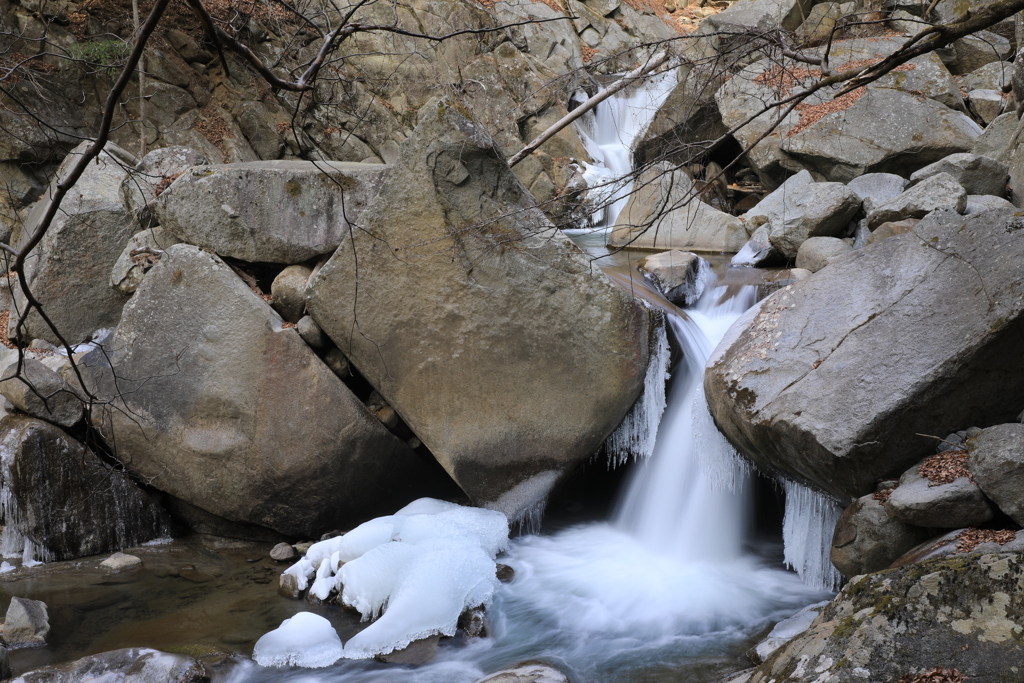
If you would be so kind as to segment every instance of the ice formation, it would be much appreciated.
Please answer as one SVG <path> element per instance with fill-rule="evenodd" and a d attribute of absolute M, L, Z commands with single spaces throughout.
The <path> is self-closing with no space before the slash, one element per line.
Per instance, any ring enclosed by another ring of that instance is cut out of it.
<path fill-rule="evenodd" d="M 670 352 L 665 323 L 663 318 L 658 326 L 654 348 L 648 365 L 642 394 L 620 425 L 606 440 L 606 449 L 609 465 L 613 467 L 618 467 L 627 462 L 631 456 L 638 460 L 647 460 L 653 451 L 659 424 L 666 407 L 666 384 L 669 378 Z"/>
<path fill-rule="evenodd" d="M 836 591 L 839 587 L 843 578 L 830 561 L 832 535 L 841 512 L 839 505 L 830 497 L 788 479 L 785 484 L 785 507 L 783 527 L 784 558 L 787 566 L 795 570 L 805 584 L 817 588 Z"/>
<path fill-rule="evenodd" d="M 733 493 L 752 475 L 753 470 L 749 462 L 741 456 L 720 431 L 715 423 L 710 411 L 702 382 L 696 389 L 693 401 L 693 437 L 695 442 L 701 445 L 698 456 L 702 469 L 711 487 L 715 490 Z"/>
<path fill-rule="evenodd" d="M 296 666 L 310 668 L 320 668 L 332 665 L 343 657 L 343 647 L 339 636 L 329 621 L 321 616 L 307 612 L 301 612 L 283 621 L 280 627 L 262 636 L 256 643 L 252 657 L 260 666 L 273 667 Z"/>
<path fill-rule="evenodd" d="M 344 535 L 314 544 L 303 559 L 284 572 L 294 576 L 301 591 L 308 586 L 311 594 L 322 600 L 339 591 L 343 603 L 357 609 L 364 620 L 377 620 L 344 645 L 344 658 L 366 658 L 403 648 L 413 641 L 435 634 L 454 635 L 459 616 L 467 609 L 489 603 L 497 586 L 495 556 L 508 547 L 508 520 L 501 512 L 461 506 L 425 497 L 410 504 L 393 515 L 370 520 Z"/>

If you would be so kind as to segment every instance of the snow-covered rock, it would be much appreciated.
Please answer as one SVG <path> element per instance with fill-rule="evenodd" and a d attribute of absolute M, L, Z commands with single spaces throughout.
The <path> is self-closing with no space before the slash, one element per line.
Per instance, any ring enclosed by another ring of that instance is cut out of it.
<path fill-rule="evenodd" d="M 363 619 L 376 621 L 347 642 L 343 657 L 366 658 L 400 649 L 412 642 L 435 634 L 454 635 L 459 617 L 465 610 L 489 603 L 498 584 L 494 557 L 508 546 L 508 520 L 502 512 L 462 506 L 424 497 L 399 510 L 396 514 L 370 520 L 346 534 L 311 545 L 305 557 L 284 573 L 295 578 L 299 592 L 309 586 L 310 593 L 323 601 L 338 590 L 343 603 L 358 610 Z"/>
<path fill-rule="evenodd" d="M 308 668 L 320 668 L 329 666 L 343 657 L 343 648 L 341 639 L 329 621 L 323 617 L 309 612 L 301 612 L 284 621 L 278 628 L 266 634 L 259 639 L 254 647 L 253 658 L 260 666 L 273 667 L 297 666 Z"/>

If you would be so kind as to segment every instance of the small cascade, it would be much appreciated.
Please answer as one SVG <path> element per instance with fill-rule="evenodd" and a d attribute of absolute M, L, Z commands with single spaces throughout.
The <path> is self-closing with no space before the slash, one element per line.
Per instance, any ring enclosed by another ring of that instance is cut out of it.
<path fill-rule="evenodd" d="M 833 532 L 842 510 L 833 498 L 793 481 L 786 480 L 784 484 L 785 494 L 785 507 L 783 529 L 785 563 L 795 571 L 808 586 L 834 592 L 841 586 L 842 577 L 832 564 L 829 556 Z"/>
<path fill-rule="evenodd" d="M 731 560 L 740 557 L 746 533 L 747 498 L 744 494 L 749 473 L 710 420 L 702 392 L 704 366 L 715 346 L 735 319 L 755 301 L 756 287 L 746 287 L 737 295 L 727 298 L 725 287 L 709 291 L 686 317 L 670 316 L 670 324 L 683 350 L 682 366 L 671 390 L 671 398 L 658 432 L 653 455 L 646 465 L 635 470 L 617 517 L 618 524 L 643 542 L 670 550 L 673 556 L 690 561 Z M 703 438 L 697 439 L 696 426 L 703 428 Z"/>
<path fill-rule="evenodd" d="M 646 79 L 642 83 L 608 99 L 578 121 L 577 128 L 594 163 L 585 165 L 584 178 L 590 190 L 589 197 L 598 208 L 592 217 L 594 229 L 602 230 L 612 227 L 628 200 L 633 184 L 632 150 L 635 143 L 644 133 L 659 108 L 678 83 L 677 71 L 673 69 Z"/>

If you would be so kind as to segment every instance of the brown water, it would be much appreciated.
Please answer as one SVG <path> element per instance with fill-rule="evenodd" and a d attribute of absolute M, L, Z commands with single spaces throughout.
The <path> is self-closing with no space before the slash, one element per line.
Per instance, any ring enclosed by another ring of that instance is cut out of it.
<path fill-rule="evenodd" d="M 112 574 L 99 566 L 105 555 L 15 570 L 0 575 L 0 608 L 5 612 L 12 596 L 41 600 L 48 605 L 51 627 L 46 647 L 11 651 L 11 663 L 15 673 L 122 647 L 143 646 L 192 654 L 238 653 L 248 657 L 256 639 L 302 609 L 318 613 L 331 620 L 344 640 L 359 630 L 358 615 L 333 607 L 312 605 L 277 595 L 278 576 L 288 565 L 269 558 L 270 544 L 256 544 L 204 536 L 194 536 L 161 544 L 124 550 L 143 559 L 143 568 Z"/>

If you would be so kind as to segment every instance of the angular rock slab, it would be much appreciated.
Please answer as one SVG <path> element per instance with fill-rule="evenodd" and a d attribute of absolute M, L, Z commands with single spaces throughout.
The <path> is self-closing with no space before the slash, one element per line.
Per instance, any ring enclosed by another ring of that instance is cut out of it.
<path fill-rule="evenodd" d="M 127 172 L 115 146 L 109 145 L 87 168 L 73 188 L 66 194 L 45 236 L 26 260 L 26 274 L 29 287 L 61 334 L 71 345 L 81 341 L 99 329 L 116 325 L 126 298 L 108 285 L 110 271 L 135 228 L 134 218 L 121 202 L 121 185 Z M 60 342 L 37 312 L 33 311 L 26 321 L 26 342 L 34 338 L 40 338 L 52 343 Z M 85 142 L 74 149 L 63 162 L 46 193 L 48 198 L 91 143 Z M 45 202 L 39 202 L 30 210 L 19 246 L 35 231 L 45 212 Z M 9 327 L 12 337 L 27 300 L 18 286 L 15 290 L 15 307 L 11 312 Z"/>
<path fill-rule="evenodd" d="M 979 486 L 965 476 L 948 483 L 934 485 L 918 471 L 918 466 L 914 466 L 902 476 L 898 487 L 893 490 L 885 504 L 886 512 L 896 520 L 922 527 L 949 529 L 977 526 L 992 519 L 994 515 L 993 507 L 986 499 Z"/>
<path fill-rule="evenodd" d="M 739 219 L 703 202 L 691 179 L 683 172 L 674 170 L 674 165 L 664 162 L 652 166 L 640 174 L 633 193 L 619 215 L 607 241 L 608 246 L 656 250 L 680 249 L 707 252 L 738 252 L 748 240 L 747 230 Z"/>
<path fill-rule="evenodd" d="M 968 441 L 969 465 L 979 486 L 999 508 L 1020 525 L 1024 521 L 1024 498 L 1022 486 L 1024 482 L 1024 424 L 1009 423 L 990 427 Z"/>
<path fill-rule="evenodd" d="M 170 520 L 166 512 L 128 476 L 103 462 L 86 446 L 70 437 L 60 429 L 44 421 L 20 415 L 9 415 L 0 422 L 0 448 L 4 451 L 3 485 L 13 498 L 19 514 L 5 521 L 50 559 L 63 560 L 77 558 L 132 546 L 170 534 Z"/>
<path fill-rule="evenodd" d="M 843 498 L 872 492 L 876 480 L 901 473 L 927 454 L 931 443 L 916 434 L 946 433 L 948 426 L 1013 420 L 1024 401 L 1024 358 L 1018 348 L 1024 325 L 1024 275 L 1017 266 L 1024 258 L 1024 220 L 1012 212 L 996 210 L 972 218 L 949 213 L 920 222 L 911 233 L 895 236 L 851 253 L 815 275 L 765 299 L 740 318 L 709 360 L 704 385 L 713 415 L 728 439 L 761 468 L 780 471 Z"/>
<path fill-rule="evenodd" d="M 918 170 L 910 176 L 911 183 L 918 183 L 942 173 L 948 174 L 971 195 L 990 195 L 1000 197 L 1005 195 L 1009 172 L 1006 164 L 988 157 L 971 153 L 961 153 L 952 155 Z"/>
<path fill-rule="evenodd" d="M 374 197 L 387 170 L 387 165 L 343 162 L 305 161 L 261 161 L 192 168 L 179 178 L 151 205 L 159 224 L 182 241 L 209 249 L 220 255 L 251 262 L 298 263 L 334 250 L 370 200 Z"/>
<path fill-rule="evenodd" d="M 391 435 L 313 353 L 294 329 L 282 329 L 282 319 L 219 258 L 194 246 L 181 244 L 169 247 L 140 285 L 111 339 L 82 359 L 97 394 L 110 401 L 99 417 L 102 432 L 126 467 L 156 488 L 212 514 L 234 522 L 260 525 L 290 536 L 310 537 L 403 503 L 412 483 L 423 476 L 421 462 L 403 443 Z M 116 390 L 112 381 L 111 364 L 119 379 Z"/>
<path fill-rule="evenodd" d="M 471 498 L 516 517 L 543 499 L 559 475 L 590 456 L 621 421 L 641 392 L 649 356 L 649 341 L 654 326 L 648 312 L 591 265 L 590 260 L 543 217 L 484 131 L 449 101 L 433 101 L 421 110 L 420 120 L 376 200 L 363 214 L 362 229 L 345 242 L 308 285 L 307 311 L 403 419 Z"/>
<path fill-rule="evenodd" d="M 913 674 L 932 667 L 956 668 L 972 681 L 995 683 L 1018 680 L 1017 668 L 1024 659 L 1024 648 L 1019 637 L 1024 630 L 1024 558 L 1019 554 L 992 554 L 938 560 L 863 576 L 848 584 L 831 603 L 823 608 L 808 630 L 780 648 L 750 676 L 749 683 L 776 681 L 852 683 L 858 681 L 896 681 L 909 672 Z"/>

